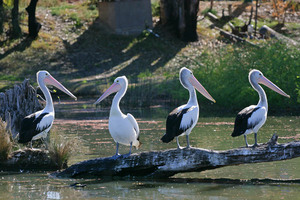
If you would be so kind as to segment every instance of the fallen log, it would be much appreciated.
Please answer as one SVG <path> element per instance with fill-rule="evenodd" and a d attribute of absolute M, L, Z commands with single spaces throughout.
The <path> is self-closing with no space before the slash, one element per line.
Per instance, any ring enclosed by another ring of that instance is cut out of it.
<path fill-rule="evenodd" d="M 260 28 L 259 33 L 262 35 L 266 38 L 269 37 L 274 37 L 279 40 L 291 45 L 293 45 L 297 47 L 299 47 L 300 44 L 296 41 L 281 34 L 277 32 L 271 28 L 266 25 L 264 25 Z"/>
<path fill-rule="evenodd" d="M 178 149 L 173 149 L 162 151 L 157 151 L 145 152 L 138 154 L 133 154 L 129 156 L 121 156 L 117 158 L 110 157 L 93 159 L 77 163 L 73 165 L 61 172 L 54 173 L 51 175 L 60 178 L 133 178 L 168 178 L 178 173 L 191 172 L 199 172 L 227 166 L 251 163 L 268 162 L 290 159 L 300 157 L 300 141 L 278 144 L 277 141 L 278 136 L 274 134 L 268 143 L 262 144 L 255 148 L 248 148 L 244 147 L 222 151 L 209 150 L 200 148 Z"/>
<path fill-rule="evenodd" d="M 220 31 L 220 35 L 229 40 L 235 42 L 239 42 L 248 44 L 255 47 L 259 47 L 257 45 L 240 37 L 236 35 L 230 33 L 222 29 L 218 28 L 216 28 Z"/>
<path fill-rule="evenodd" d="M 0 162 L 0 170 L 3 171 L 15 171 L 19 172 L 26 171 L 51 171 L 60 169 L 60 168 L 51 157 L 48 150 L 36 149 L 30 149 L 26 148 L 26 149 L 14 151 L 9 157 L 7 160 L 1 161 Z"/>

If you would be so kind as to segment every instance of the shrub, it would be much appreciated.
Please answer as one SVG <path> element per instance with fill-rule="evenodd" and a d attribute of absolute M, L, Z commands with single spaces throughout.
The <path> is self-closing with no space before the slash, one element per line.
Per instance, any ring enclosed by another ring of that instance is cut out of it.
<path fill-rule="evenodd" d="M 51 131 L 50 137 L 50 141 L 49 150 L 50 156 L 54 163 L 61 169 L 65 168 L 67 167 L 67 163 L 73 151 L 74 151 L 76 142 L 75 143 L 74 139 L 67 139 L 65 135 L 54 129 L 54 130 Z"/>
<path fill-rule="evenodd" d="M 251 69 L 258 69 L 270 80 L 292 97 L 290 98 L 284 98 L 280 95 L 264 87 L 268 98 L 269 105 L 273 108 L 289 109 L 298 105 L 299 101 L 299 78 L 296 77 L 299 76 L 300 50 L 295 47 L 291 47 L 278 42 L 271 42 L 259 48 L 246 46 L 241 46 L 237 45 L 224 47 L 219 53 L 203 54 L 197 58 L 199 62 L 201 61 L 207 68 L 199 67 L 193 71 L 195 75 L 216 100 L 219 105 L 226 108 L 241 109 L 249 105 L 258 103 L 258 96 L 255 90 L 254 91 L 248 81 L 248 74 Z"/>
<path fill-rule="evenodd" d="M 4 122 L 0 119 L 0 160 L 7 160 L 9 155 L 10 155 L 12 149 L 12 145 L 13 146 L 11 141 L 10 134 L 6 129 L 6 123 Z"/>

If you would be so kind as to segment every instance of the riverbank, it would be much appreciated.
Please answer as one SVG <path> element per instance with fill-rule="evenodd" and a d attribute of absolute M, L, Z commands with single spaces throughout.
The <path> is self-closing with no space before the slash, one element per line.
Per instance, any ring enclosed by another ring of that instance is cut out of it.
<path fill-rule="evenodd" d="M 11 88 L 13 84 L 20 82 L 27 78 L 31 78 L 31 84 L 36 86 L 35 77 L 36 72 L 41 69 L 46 69 L 76 95 L 82 98 L 97 98 L 113 81 L 116 76 L 126 75 L 129 80 L 129 89 L 123 102 L 126 105 L 130 104 L 139 107 L 148 107 L 162 104 L 173 106 L 186 102 L 187 93 L 181 86 L 178 80 L 178 70 L 184 66 L 191 68 L 195 75 L 216 100 L 217 104 L 212 105 L 200 96 L 199 100 L 204 108 L 215 107 L 220 110 L 224 108 L 237 111 L 246 106 L 257 102 L 257 95 L 252 89 L 247 79 L 249 70 L 253 68 L 259 69 L 271 80 L 286 92 L 291 95 L 291 99 L 285 99 L 271 92 L 267 92 L 269 99 L 270 107 L 285 110 L 289 113 L 296 113 L 299 108 L 299 79 L 297 75 L 297 65 L 300 61 L 299 54 L 299 49 L 270 41 L 258 41 L 259 50 L 247 46 L 232 44 L 220 38 L 218 31 L 209 28 L 211 23 L 206 19 L 200 20 L 198 26 L 199 42 L 185 43 L 179 40 L 159 25 L 154 17 L 155 26 L 153 31 L 161 37 L 157 37 L 146 31 L 138 36 L 119 36 L 111 34 L 97 18 L 97 8 L 91 4 L 78 1 L 71 3 L 65 3 L 48 7 L 39 6 L 37 10 L 38 19 L 43 25 L 38 39 L 34 41 L 26 41 L 26 34 L 19 40 L 9 41 L 1 46 L 0 63 L 0 91 Z M 287 21 L 287 28 L 293 33 L 298 31 L 300 27 L 292 21 Z M 288 32 L 289 36 L 297 40 L 297 36 Z M 26 33 L 26 21 L 21 28 Z M 216 1 L 216 9 L 220 10 L 221 8 Z M 265 20 L 260 18 L 260 26 Z M 25 11 L 20 9 L 23 17 Z M 106 101 L 103 106 L 110 104 Z M 272 26 L 272 22 L 267 24 Z"/>

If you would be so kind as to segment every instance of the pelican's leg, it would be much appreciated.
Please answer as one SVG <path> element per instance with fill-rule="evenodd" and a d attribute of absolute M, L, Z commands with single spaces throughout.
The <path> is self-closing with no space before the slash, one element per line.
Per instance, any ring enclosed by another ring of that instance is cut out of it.
<path fill-rule="evenodd" d="M 118 152 L 119 148 L 119 144 L 120 143 L 116 142 L 116 154 L 113 156 L 111 157 L 114 159 L 118 158 L 120 155 Z"/>
<path fill-rule="evenodd" d="M 190 148 L 189 135 L 186 135 L 187 145 L 186 149 L 187 148 Z"/>
<path fill-rule="evenodd" d="M 254 143 L 253 147 L 257 147 L 258 146 L 257 141 L 257 133 L 254 133 L 255 139 L 255 145 Z"/>
<path fill-rule="evenodd" d="M 30 142 L 30 147 L 32 150 L 32 139 Z"/>
<path fill-rule="evenodd" d="M 132 142 L 130 142 L 130 148 L 129 155 L 131 155 L 132 147 Z"/>
<path fill-rule="evenodd" d="M 177 144 L 177 149 L 182 149 L 179 143 L 178 137 L 179 139 L 178 135 L 176 138 Z"/>
<path fill-rule="evenodd" d="M 131 155 L 132 147 L 132 142 L 130 142 L 130 148 L 129 153 L 124 155 L 126 157 L 127 157 Z"/>
<path fill-rule="evenodd" d="M 248 147 L 249 146 L 247 141 L 247 137 L 248 136 L 244 135 L 245 143 L 246 143 L 246 147 Z"/>
<path fill-rule="evenodd" d="M 118 151 L 119 149 L 119 143 L 117 141 L 116 146 L 116 154 L 114 155 L 119 155 Z"/>

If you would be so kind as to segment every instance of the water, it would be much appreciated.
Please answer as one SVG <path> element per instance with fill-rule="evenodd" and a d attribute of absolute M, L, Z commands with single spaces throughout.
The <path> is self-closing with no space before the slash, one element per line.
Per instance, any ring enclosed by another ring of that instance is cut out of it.
<path fill-rule="evenodd" d="M 107 181 L 93 179 L 89 180 L 59 179 L 49 178 L 49 173 L 10 173 L 4 172 L 0 173 L 0 199 L 120 199 L 207 199 L 211 200 L 240 199 L 299 199 L 300 193 L 300 183 L 249 184 L 245 181 L 256 178 L 261 179 L 285 179 L 289 180 L 300 179 L 300 158 L 290 160 L 266 163 L 250 164 L 235 166 L 231 166 L 199 173 L 190 173 L 178 174 L 169 179 L 152 181 L 147 180 L 131 181 Z M 115 144 L 108 131 L 108 122 L 107 118 L 109 110 L 91 106 L 90 102 L 74 103 L 56 105 L 56 120 L 53 127 L 56 131 L 63 132 L 67 138 L 80 138 L 77 142 L 77 150 L 70 160 L 69 164 L 88 159 L 111 156 L 115 154 Z M 206 117 L 200 114 L 200 118 L 197 125 L 190 135 L 191 146 L 217 150 L 224 150 L 245 145 L 243 137 L 232 138 L 230 134 L 233 128 L 234 117 Z M 160 139 L 165 130 L 165 117 L 170 110 L 158 107 L 145 110 L 129 110 L 123 109 L 124 113 L 129 111 L 137 118 L 141 131 L 142 147 L 138 150 L 133 150 L 133 153 L 146 151 L 176 148 L 176 141 L 166 144 L 161 143 Z M 274 117 L 270 116 L 258 135 L 258 143 L 268 142 L 274 132 L 278 134 L 280 143 L 292 141 L 300 137 L 300 117 Z M 69 187 L 76 182 L 87 185 L 83 188 Z M 128 153 L 129 148 L 120 144 L 120 153 Z M 254 144 L 254 135 L 248 135 L 248 144 Z M 183 136 L 180 140 L 182 146 L 187 145 Z M 240 179 L 245 182 L 234 183 Z M 224 183 L 224 179 L 233 181 Z"/>

